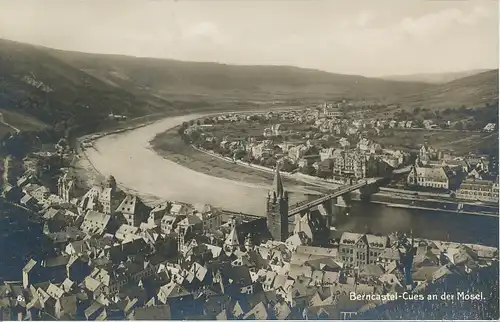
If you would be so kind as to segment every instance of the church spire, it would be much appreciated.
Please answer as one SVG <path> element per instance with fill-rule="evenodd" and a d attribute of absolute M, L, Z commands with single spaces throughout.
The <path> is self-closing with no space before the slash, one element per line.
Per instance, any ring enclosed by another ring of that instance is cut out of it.
<path fill-rule="evenodd" d="M 279 164 L 277 164 L 276 168 L 275 175 L 273 183 L 273 193 L 275 193 L 276 198 L 283 198 L 284 196 L 284 189 L 280 173 L 279 168 Z"/>

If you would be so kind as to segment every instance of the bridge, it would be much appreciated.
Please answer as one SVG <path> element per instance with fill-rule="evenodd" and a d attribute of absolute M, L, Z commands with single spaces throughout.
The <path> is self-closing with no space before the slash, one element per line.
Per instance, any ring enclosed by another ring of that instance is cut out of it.
<path fill-rule="evenodd" d="M 373 185 L 385 178 L 375 178 L 373 179 L 361 181 L 350 185 L 345 185 L 338 188 L 334 190 L 330 193 L 324 196 L 317 199 L 311 201 L 307 200 L 293 205 L 289 207 L 288 216 L 290 217 L 300 213 L 302 213 L 312 208 L 320 205 L 332 199 L 344 196 L 345 195 L 356 190 L 364 188 L 370 185 Z"/>

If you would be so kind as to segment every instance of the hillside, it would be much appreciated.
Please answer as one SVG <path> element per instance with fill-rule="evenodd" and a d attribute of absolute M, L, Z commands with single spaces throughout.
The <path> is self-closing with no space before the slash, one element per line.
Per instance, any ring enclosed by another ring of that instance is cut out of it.
<path fill-rule="evenodd" d="M 169 99 L 198 98 L 206 100 L 266 100 L 295 99 L 312 100 L 346 97 L 361 99 L 378 99 L 410 93 L 428 88 L 428 84 L 416 83 L 396 82 L 358 76 L 334 74 L 321 71 L 287 66 L 239 66 L 214 63 L 189 62 L 161 59 L 139 58 L 111 55 L 91 55 L 73 52 L 53 51 L 54 56 L 110 84 L 121 87 L 138 89 Z"/>
<path fill-rule="evenodd" d="M 333 74 L 321 71 L 285 66 L 239 66 L 210 63 L 186 62 L 163 59 L 141 58 L 113 55 L 90 54 L 57 50 L 4 40 L 0 40 L 0 109 L 6 117 L 9 113 L 22 124 L 32 126 L 56 125 L 65 128 L 77 125 L 90 132 L 104 120 L 109 113 L 122 114 L 132 117 L 155 113 L 179 114 L 212 110 L 233 110 L 241 106 L 249 107 L 257 102 L 275 101 L 305 103 L 341 99 L 376 101 L 405 106 L 431 105 L 438 107 L 446 106 L 477 105 L 498 97 L 496 76 L 498 71 L 488 72 L 440 85 L 411 82 L 391 81 L 352 75 Z M 22 116 L 29 116 L 29 120 L 22 121 Z"/>
<path fill-rule="evenodd" d="M 395 81 L 414 82 L 420 82 L 432 84 L 441 84 L 453 81 L 462 78 L 470 76 L 489 71 L 488 69 L 477 69 L 475 70 L 471 70 L 460 72 L 438 73 L 426 73 L 406 75 L 395 75 L 380 77 L 382 79 Z"/>
<path fill-rule="evenodd" d="M 0 40 L 0 109 L 32 117 L 48 125 L 55 125 L 65 121 L 74 124 L 92 124 L 106 116 L 111 112 L 133 115 L 140 115 L 159 110 L 160 101 L 156 107 L 148 105 L 149 101 L 145 98 L 139 97 L 123 89 L 109 85 L 49 54 L 48 50 L 33 46 L 8 41 Z"/>
<path fill-rule="evenodd" d="M 399 105 L 407 107 L 424 107 L 433 109 L 460 108 L 461 106 L 472 107 L 482 107 L 488 104 L 498 102 L 498 69 L 470 76 L 443 84 L 433 86 L 411 95 L 402 96 L 399 101 Z"/>

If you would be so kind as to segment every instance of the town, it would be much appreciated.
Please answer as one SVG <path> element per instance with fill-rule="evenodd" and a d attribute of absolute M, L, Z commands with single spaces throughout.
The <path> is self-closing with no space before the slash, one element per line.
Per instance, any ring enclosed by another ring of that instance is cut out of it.
<path fill-rule="evenodd" d="M 241 150 L 256 160 L 273 158 L 274 174 L 273 185 L 265 201 L 268 216 L 261 218 L 252 217 L 203 204 L 193 205 L 171 200 L 148 206 L 138 195 L 120 190 L 114 177 L 110 176 L 99 185 L 85 187 L 75 175 L 70 165 L 75 154 L 62 139 L 50 152 L 34 153 L 25 158 L 18 177 L 7 171 L 4 198 L 14 205 L 30 212 L 32 219 L 43 225 L 43 233 L 50 246 L 46 253 L 33 255 L 19 271 L 19 281 L 5 281 L 0 288 L 0 309 L 3 320 L 102 320 L 131 319 L 142 320 L 165 319 L 345 319 L 370 312 L 378 306 L 404 292 L 424 295 L 426 290 L 451 276 L 465 277 L 498 262 L 498 249 L 494 247 L 415 238 L 411 232 L 395 232 L 389 236 L 338 231 L 325 220 L 324 211 L 316 209 L 294 215 L 290 222 L 288 193 L 281 177 L 288 163 L 299 166 L 331 164 L 332 180 L 348 176 L 357 179 L 383 175 L 379 166 L 373 174 L 366 162 L 384 162 L 394 170 L 411 164 L 411 171 L 406 175 L 409 183 L 426 187 L 451 189 L 449 176 L 442 182 L 426 175 L 439 176 L 444 162 L 431 148 L 424 147 L 416 160 L 408 160 L 409 155 L 401 151 L 387 152 L 376 143 L 365 139 L 353 149 L 317 148 L 315 154 L 306 154 L 315 147 L 314 142 L 274 151 L 273 136 L 283 135 L 278 125 L 264 129 L 265 142 L 250 142 L 245 150 L 241 141 L 224 140 L 216 145 L 227 147 L 233 160 Z M 456 197 L 490 201 L 494 192 L 498 200 L 498 182 L 495 191 L 477 189 L 474 183 L 486 181 L 490 173 L 486 160 L 481 157 L 446 161 L 467 176 Z M 193 132 L 212 127 L 204 123 L 183 127 L 182 135 L 189 135 L 190 143 L 196 145 Z M 379 294 L 381 300 L 350 300 L 352 294 Z M 40 179 L 57 170 L 61 170 L 53 187 Z M 229 119 L 248 121 L 248 116 L 231 115 Z M 216 116 L 210 121 L 225 122 L 226 116 Z M 351 154 L 358 155 L 350 161 L 337 161 Z M 301 119 L 294 111 L 282 116 Z M 203 132 L 206 142 L 217 141 Z"/>
<path fill-rule="evenodd" d="M 184 140 L 200 151 L 221 159 L 268 171 L 274 169 L 278 163 L 281 171 L 288 173 L 299 173 L 302 177 L 321 178 L 328 182 L 345 183 L 350 180 L 390 176 L 396 170 L 405 172 L 407 176 L 391 182 L 390 187 L 405 190 L 430 192 L 460 200 L 498 204 L 498 168 L 496 155 L 471 153 L 460 146 L 455 150 L 450 149 L 450 142 L 445 140 L 446 148 L 436 148 L 427 142 L 414 141 L 416 131 L 440 135 L 447 134 L 452 138 L 458 130 L 448 130 L 450 121 L 439 123 L 435 120 L 426 120 L 419 122 L 407 120 L 362 119 L 356 111 L 347 114 L 341 107 L 348 106 L 345 101 L 337 104 L 325 103 L 315 108 L 297 111 L 257 113 L 235 113 L 213 116 L 183 125 L 178 131 Z M 485 138 L 494 137 L 495 123 L 486 123 L 471 131 L 483 134 Z M 397 130 L 412 131 L 411 146 L 401 146 L 402 138 L 398 136 Z"/>

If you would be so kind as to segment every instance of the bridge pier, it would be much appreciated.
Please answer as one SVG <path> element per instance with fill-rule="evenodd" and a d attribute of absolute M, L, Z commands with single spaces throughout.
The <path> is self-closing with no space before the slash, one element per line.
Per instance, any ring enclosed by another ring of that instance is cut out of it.
<path fill-rule="evenodd" d="M 363 201 L 368 201 L 370 200 L 372 195 L 380 191 L 380 189 L 378 185 L 374 184 L 369 184 L 371 185 L 368 185 L 359 189 L 360 195 L 360 199 Z"/>
<path fill-rule="evenodd" d="M 350 207 L 350 201 L 351 199 L 349 195 L 345 195 L 330 199 L 329 201 L 325 203 L 325 206 L 328 210 L 328 215 L 325 219 L 328 227 L 335 226 L 341 216 L 345 215 Z"/>
<path fill-rule="evenodd" d="M 345 195 L 341 195 L 343 196 L 338 196 L 335 201 L 335 206 L 338 207 L 346 208 L 348 207 L 348 203 L 347 203 Z"/>

